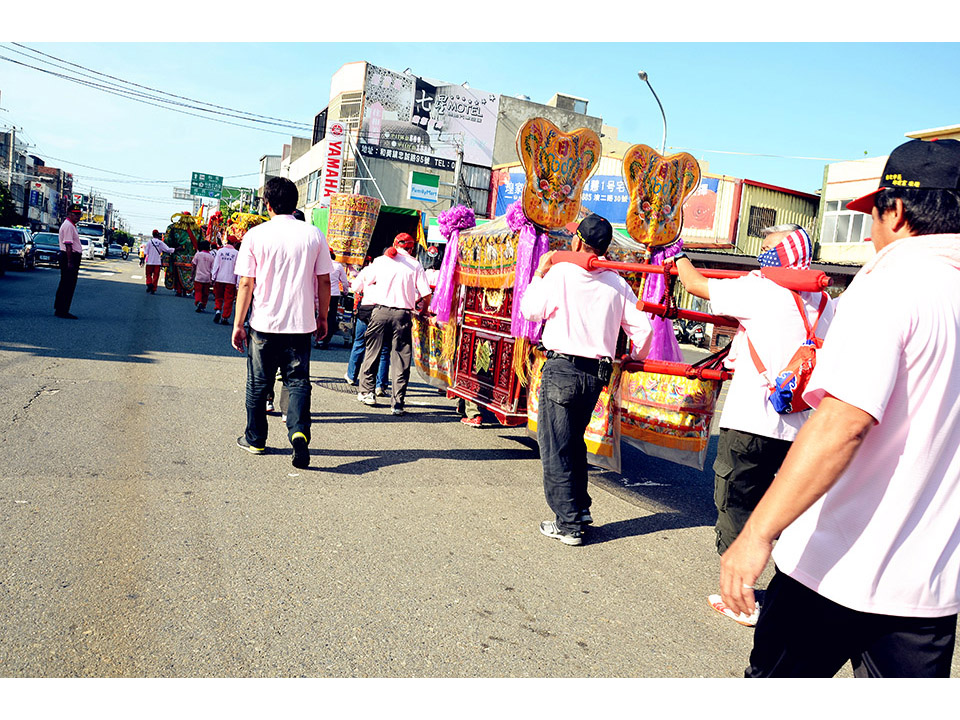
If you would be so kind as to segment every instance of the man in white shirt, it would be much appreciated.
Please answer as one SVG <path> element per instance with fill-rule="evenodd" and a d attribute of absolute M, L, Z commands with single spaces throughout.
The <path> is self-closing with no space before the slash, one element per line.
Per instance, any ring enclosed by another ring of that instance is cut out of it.
<path fill-rule="evenodd" d="M 77 319 L 76 315 L 70 314 L 70 308 L 77 283 L 82 251 L 82 247 L 76 225 L 82 215 L 81 206 L 71 204 L 66 217 L 59 230 L 59 240 L 60 252 L 58 258 L 61 276 L 55 297 L 54 309 L 56 317 L 67 319 Z"/>
<path fill-rule="evenodd" d="M 422 266 L 411 254 L 416 242 L 408 233 L 401 233 L 396 236 L 392 247 L 370 264 L 365 282 L 376 287 L 377 302 L 366 330 L 366 342 L 364 358 L 360 371 L 358 401 L 371 406 L 377 405 L 374 393 L 375 367 L 379 364 L 382 346 L 389 343 L 391 349 L 390 369 L 392 413 L 398 416 L 405 414 L 404 405 L 412 360 L 412 314 L 417 307 L 425 308 L 429 305 L 431 290 Z"/>
<path fill-rule="evenodd" d="M 894 149 L 887 160 L 878 190 L 846 205 L 848 209 L 872 214 L 871 236 L 877 255 L 863 267 L 838 302 L 837 313 L 803 397 L 816 411 L 801 430 L 771 486 L 720 563 L 723 601 L 735 611 L 750 613 L 754 607 L 753 587 L 772 552 L 776 567 L 756 627 L 747 677 L 831 677 L 849 660 L 857 677 L 949 677 L 960 605 L 960 142 L 912 140 Z"/>
<path fill-rule="evenodd" d="M 146 292 L 152 294 L 156 293 L 160 275 L 162 258 L 162 254 L 172 254 L 174 249 L 166 244 L 162 239 L 161 233 L 155 228 L 152 232 L 152 238 L 146 243 L 145 252 L 145 268 Z"/>
<path fill-rule="evenodd" d="M 542 368 L 537 428 L 543 471 L 545 498 L 556 518 L 540 523 L 540 533 L 569 545 L 581 545 L 585 527 L 593 522 L 590 510 L 591 500 L 587 491 L 588 479 L 587 449 L 583 437 L 600 394 L 609 380 L 620 331 L 624 330 L 633 344 L 632 357 L 644 358 L 649 350 L 653 331 L 647 315 L 636 308 L 637 297 L 625 280 L 611 270 L 588 271 L 572 263 L 553 263 L 553 252 L 548 252 L 542 258 L 521 301 L 520 309 L 524 318 L 531 321 L 545 321 L 541 342 L 548 358 Z M 612 240 L 612 225 L 599 215 L 590 215 L 580 222 L 572 242 L 572 251 L 603 256 Z"/>
<path fill-rule="evenodd" d="M 770 377 L 783 369 L 807 337 L 804 323 L 792 292 L 755 272 L 736 279 L 705 279 L 682 252 L 669 259 L 676 263 L 680 281 L 691 295 L 710 300 L 713 313 L 736 318 L 741 324 L 728 355 L 728 366 L 735 364 L 735 373 L 729 387 L 721 416 L 717 455 L 714 465 L 715 485 L 714 499 L 718 514 L 715 530 L 717 552 L 722 556 L 739 534 L 754 508 L 769 487 L 800 428 L 810 415 L 810 410 L 780 415 L 768 400 Z M 764 238 L 758 260 L 763 267 L 777 266 L 808 269 L 812 256 L 812 243 L 806 231 L 798 225 L 780 225 L 763 229 Z M 809 321 L 813 324 L 821 304 L 825 301 L 823 312 L 816 325 L 816 337 L 824 337 L 834 313 L 834 301 L 825 298 L 822 293 L 799 293 Z M 756 625 L 758 611 L 749 616 L 739 616 L 723 605 L 721 596 L 714 594 L 708 597 L 708 603 L 717 611 L 743 625 Z M 752 360 L 748 343 L 753 345 L 764 368 L 769 371 L 763 374 Z"/>
<path fill-rule="evenodd" d="M 267 181 L 264 194 L 270 220 L 249 230 L 241 243 L 234 271 L 241 277 L 231 344 L 240 352 L 247 352 L 246 408 L 247 420 L 245 434 L 236 439 L 238 446 L 254 454 L 263 454 L 266 448 L 267 430 L 266 400 L 280 369 L 289 395 L 286 424 L 293 451 L 293 466 L 303 469 L 309 465 L 310 420 L 310 373 L 311 335 L 321 336 L 326 330 L 326 314 L 329 302 L 331 262 L 328 244 L 319 229 L 292 217 L 299 197 L 296 185 L 286 178 L 276 177 Z M 249 336 L 243 325 L 250 308 Z M 316 315 L 315 302 L 319 302 L 320 316 Z"/>

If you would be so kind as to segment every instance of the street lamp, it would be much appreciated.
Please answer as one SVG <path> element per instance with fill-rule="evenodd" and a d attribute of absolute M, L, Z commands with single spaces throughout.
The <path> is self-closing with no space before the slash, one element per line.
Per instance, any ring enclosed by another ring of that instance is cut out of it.
<path fill-rule="evenodd" d="M 666 117 L 661 103 L 657 95 L 649 81 L 647 73 L 643 71 L 639 71 L 638 76 L 641 81 L 646 82 L 650 90 L 657 102 L 661 112 L 663 124 L 663 136 L 660 155 L 664 155 L 667 129 Z"/>

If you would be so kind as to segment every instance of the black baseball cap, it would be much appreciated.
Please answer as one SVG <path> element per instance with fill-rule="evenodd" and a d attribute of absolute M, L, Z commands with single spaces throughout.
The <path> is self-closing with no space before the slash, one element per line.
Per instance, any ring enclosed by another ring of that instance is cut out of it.
<path fill-rule="evenodd" d="M 901 145 L 892 151 L 883 170 L 878 189 L 862 197 L 847 203 L 847 209 L 870 214 L 874 206 L 874 198 L 881 190 L 890 188 L 931 189 L 960 189 L 960 141 L 952 139 L 928 140 L 915 139 Z"/>
<path fill-rule="evenodd" d="M 82 209 L 80 205 L 78 204 L 71 204 L 68 209 L 68 214 L 70 213 L 79 212 L 77 213 L 82 213 Z"/>
<path fill-rule="evenodd" d="M 577 224 L 571 223 L 565 226 L 570 232 L 579 236 L 582 241 L 602 254 L 608 247 L 612 239 L 613 230 L 611 224 L 604 218 L 594 213 L 586 217 Z"/>

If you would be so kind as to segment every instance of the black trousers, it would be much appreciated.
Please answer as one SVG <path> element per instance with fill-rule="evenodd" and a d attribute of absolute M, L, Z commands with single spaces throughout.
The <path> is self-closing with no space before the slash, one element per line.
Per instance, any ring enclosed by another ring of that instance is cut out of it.
<path fill-rule="evenodd" d="M 715 504 L 719 513 L 715 529 L 718 554 L 722 555 L 738 536 L 758 503 L 772 482 L 792 444 L 791 442 L 726 428 L 721 428 L 719 435 L 717 456 L 714 464 L 715 478 Z"/>
<path fill-rule="evenodd" d="M 849 659 L 856 677 L 950 677 L 958 615 L 935 618 L 902 617 L 867 613 L 849 609 L 827 599 L 786 575 L 777 571 L 766 592 L 755 631 L 753 648 L 745 677 L 833 677 Z"/>
<path fill-rule="evenodd" d="M 604 384 L 595 376 L 580 370 L 566 359 L 555 358 L 546 360 L 542 369 L 538 411 L 537 432 L 542 465 L 545 500 L 554 513 L 557 526 L 562 532 L 578 532 L 582 530 L 581 515 L 590 508 L 591 499 L 587 491 L 588 483 L 587 449 L 583 437 Z"/>
<path fill-rule="evenodd" d="M 69 259 L 77 253 L 61 252 L 58 259 L 60 271 L 60 281 L 55 295 L 54 308 L 56 314 L 65 314 L 69 313 L 78 279 L 79 267 L 79 255 L 74 264 Z"/>

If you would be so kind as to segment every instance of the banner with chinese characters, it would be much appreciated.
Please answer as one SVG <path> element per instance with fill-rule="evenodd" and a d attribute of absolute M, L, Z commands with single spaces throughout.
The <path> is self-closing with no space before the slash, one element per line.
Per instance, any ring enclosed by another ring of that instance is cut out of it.
<path fill-rule="evenodd" d="M 363 120 L 358 144 L 360 152 L 364 155 L 446 170 L 455 170 L 458 147 L 463 147 L 463 162 L 488 167 L 492 164 L 493 151 L 499 107 L 499 95 L 458 85 L 453 85 L 368 65 L 366 71 Z"/>
<path fill-rule="evenodd" d="M 614 224 L 621 224 L 625 222 L 629 198 L 624 180 L 621 176 L 607 175 L 595 175 L 584 183 L 584 187 L 581 197 L 582 210 L 598 214 Z M 525 174 L 521 171 L 514 172 L 511 168 L 510 172 L 502 172 L 496 180 L 496 195 L 495 216 L 504 215 L 508 207 L 522 196 L 525 179 Z"/>

